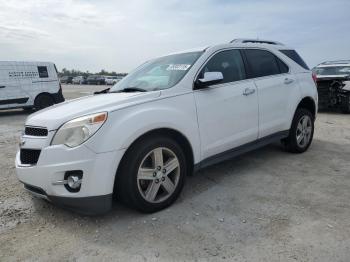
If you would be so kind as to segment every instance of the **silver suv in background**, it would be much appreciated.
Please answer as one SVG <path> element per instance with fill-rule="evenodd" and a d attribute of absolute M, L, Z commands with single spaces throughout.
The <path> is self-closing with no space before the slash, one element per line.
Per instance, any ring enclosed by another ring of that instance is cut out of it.
<path fill-rule="evenodd" d="M 335 109 L 339 109 L 344 113 L 350 113 L 350 60 L 339 60 L 335 61 L 330 61 L 324 62 L 316 66 L 312 70 L 316 77 L 319 97 L 319 108 L 322 110 Z"/>
<path fill-rule="evenodd" d="M 335 61 L 330 61 L 324 62 L 318 65 L 311 70 L 316 74 L 316 75 L 318 79 L 336 77 L 334 78 L 341 77 L 349 77 L 350 75 L 350 60 L 339 60 Z"/>

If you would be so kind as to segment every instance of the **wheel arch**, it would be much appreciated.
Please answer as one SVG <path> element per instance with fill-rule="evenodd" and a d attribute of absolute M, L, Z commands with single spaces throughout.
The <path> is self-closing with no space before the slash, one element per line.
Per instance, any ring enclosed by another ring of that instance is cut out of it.
<path fill-rule="evenodd" d="M 188 161 L 187 168 L 187 174 L 190 175 L 193 173 L 194 167 L 194 154 L 193 149 L 189 140 L 184 134 L 177 130 L 172 128 L 157 128 L 148 131 L 145 133 L 137 137 L 129 146 L 124 153 L 118 166 L 115 176 L 114 183 L 113 192 L 115 195 L 117 177 L 120 173 L 120 170 L 123 160 L 124 162 L 128 151 L 136 144 L 144 139 L 150 139 L 154 136 L 164 136 L 169 137 L 175 140 L 180 146 L 184 151 L 185 156 Z"/>
<path fill-rule="evenodd" d="M 51 93 L 47 92 L 41 92 L 37 94 L 34 99 L 33 102 L 35 105 L 35 102 L 40 96 L 47 95 L 54 99 L 54 98 Z"/>
<path fill-rule="evenodd" d="M 308 96 L 301 99 L 301 100 L 298 105 L 295 111 L 295 113 L 297 109 L 302 108 L 309 110 L 313 116 L 313 117 L 315 121 L 316 115 L 316 104 L 313 98 Z"/>

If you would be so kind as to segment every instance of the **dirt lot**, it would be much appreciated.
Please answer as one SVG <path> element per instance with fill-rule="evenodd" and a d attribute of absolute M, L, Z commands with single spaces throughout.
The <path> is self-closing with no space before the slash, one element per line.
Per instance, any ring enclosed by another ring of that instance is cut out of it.
<path fill-rule="evenodd" d="M 279 145 L 272 145 L 237 158 L 206 169 L 189 178 L 180 199 L 171 207 L 156 214 L 144 215 L 128 209 L 116 204 L 113 210 L 104 216 L 94 217 L 85 217 L 57 208 L 42 200 L 34 198 L 23 190 L 15 175 L 14 160 L 19 135 L 23 127 L 27 113 L 20 110 L 0 111 L 0 227 L 0 261 L 108 261 L 259 261 L 350 261 L 350 115 L 330 113 L 322 113 L 318 115 L 314 141 L 309 151 L 301 155 L 295 155 L 282 151 Z M 78 97 L 103 87 L 64 86 L 64 93 L 67 98 Z"/>

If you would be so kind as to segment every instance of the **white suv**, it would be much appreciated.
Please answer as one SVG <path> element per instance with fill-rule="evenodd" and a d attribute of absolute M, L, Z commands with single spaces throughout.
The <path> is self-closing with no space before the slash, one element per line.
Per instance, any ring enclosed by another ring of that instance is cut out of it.
<path fill-rule="evenodd" d="M 196 170 L 281 139 L 288 151 L 299 153 L 306 151 L 312 141 L 317 107 L 317 90 L 310 71 L 295 51 L 277 42 L 250 40 L 243 39 L 224 44 L 168 55 L 146 62 L 115 85 L 106 93 L 84 97 L 53 106 L 28 117 L 16 159 L 17 176 L 27 190 L 56 204 L 86 214 L 102 213 L 110 209 L 113 196 L 130 206 L 144 212 L 154 212 L 169 206 L 178 198 L 186 178 Z"/>

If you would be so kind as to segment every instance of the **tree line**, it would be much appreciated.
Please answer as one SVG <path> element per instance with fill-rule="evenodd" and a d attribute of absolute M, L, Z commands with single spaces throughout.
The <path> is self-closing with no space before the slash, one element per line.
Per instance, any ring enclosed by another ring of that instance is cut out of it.
<path fill-rule="evenodd" d="M 118 73 L 114 71 L 110 72 L 103 69 L 100 72 L 94 73 L 87 71 L 84 72 L 79 70 L 73 69 L 71 70 L 64 68 L 62 70 L 58 72 L 59 77 L 66 76 L 76 77 L 77 76 L 84 76 L 86 77 L 90 75 L 94 75 L 113 76 L 120 76 L 122 77 L 127 75 L 127 73 Z"/>

